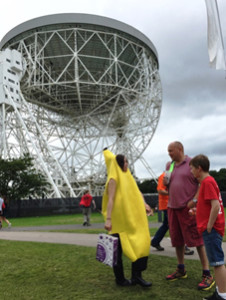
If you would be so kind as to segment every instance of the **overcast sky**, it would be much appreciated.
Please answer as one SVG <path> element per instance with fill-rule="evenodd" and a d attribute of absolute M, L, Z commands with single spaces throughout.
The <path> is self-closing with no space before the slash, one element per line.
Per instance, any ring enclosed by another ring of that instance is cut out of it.
<path fill-rule="evenodd" d="M 205 0 L 79 0 L 66 0 L 62 1 L 42 0 L 37 1 L 25 0 L 8 0 L 1 6 L 0 15 L 0 39 L 14 27 L 28 20 L 45 15 L 59 13 L 84 13 L 95 14 L 116 19 L 134 27 L 146 35 L 156 47 L 158 53 L 160 68 L 160 73 L 163 91 L 163 101 L 161 115 L 158 126 L 150 144 L 143 155 L 155 173 L 159 175 L 164 170 L 165 164 L 169 159 L 167 152 L 167 146 L 171 141 L 178 140 L 184 144 L 186 154 L 193 156 L 202 152 L 209 156 L 212 170 L 218 170 L 225 167 L 226 157 L 226 72 L 209 68 L 207 41 L 207 18 Z M 218 0 L 218 4 L 223 34 L 224 43 L 226 46 L 226 0 Z M 149 176 L 145 168 L 138 163 L 136 167 L 137 176 L 144 178 Z"/>

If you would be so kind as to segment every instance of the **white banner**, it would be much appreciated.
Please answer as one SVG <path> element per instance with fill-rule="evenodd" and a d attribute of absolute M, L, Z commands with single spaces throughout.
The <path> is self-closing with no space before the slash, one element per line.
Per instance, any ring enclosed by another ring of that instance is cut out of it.
<path fill-rule="evenodd" d="M 207 11 L 208 25 L 208 50 L 209 56 L 210 66 L 217 69 L 222 69 L 226 70 L 225 56 L 224 52 L 224 48 L 221 29 L 220 21 L 217 3 L 217 0 L 205 0 L 206 4 Z"/>

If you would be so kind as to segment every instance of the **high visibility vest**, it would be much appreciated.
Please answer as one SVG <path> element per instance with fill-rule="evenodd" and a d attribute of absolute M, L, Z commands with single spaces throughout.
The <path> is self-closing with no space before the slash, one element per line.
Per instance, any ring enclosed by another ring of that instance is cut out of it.
<path fill-rule="evenodd" d="M 173 161 L 170 165 L 169 172 L 172 173 L 174 168 L 175 162 Z"/>

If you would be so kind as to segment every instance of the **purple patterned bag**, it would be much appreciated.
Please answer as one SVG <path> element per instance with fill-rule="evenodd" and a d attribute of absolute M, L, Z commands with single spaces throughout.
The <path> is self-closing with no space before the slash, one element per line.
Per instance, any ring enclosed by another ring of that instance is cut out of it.
<path fill-rule="evenodd" d="M 112 267 L 116 265 L 117 263 L 117 254 L 118 242 L 118 238 L 107 234 L 101 233 L 103 234 L 99 234 L 98 242 L 97 244 L 96 259 L 101 262 Z"/>

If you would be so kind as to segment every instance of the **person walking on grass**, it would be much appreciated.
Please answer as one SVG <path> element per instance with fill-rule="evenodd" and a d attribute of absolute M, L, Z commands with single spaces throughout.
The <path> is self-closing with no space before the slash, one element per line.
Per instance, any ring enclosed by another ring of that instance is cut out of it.
<path fill-rule="evenodd" d="M 159 228 L 155 234 L 151 241 L 151 246 L 155 248 L 159 251 L 164 251 L 164 249 L 160 244 L 160 243 L 164 237 L 169 228 L 168 223 L 167 209 L 168 203 L 168 190 L 167 186 L 163 184 L 163 181 L 165 174 L 164 172 L 159 176 L 158 181 L 157 189 L 158 193 L 158 209 L 163 212 L 164 216 L 162 225 Z"/>
<path fill-rule="evenodd" d="M 216 284 L 216 290 L 211 296 L 203 298 L 205 300 L 217 300 L 226 299 L 226 269 L 224 263 L 224 253 L 222 249 L 222 241 L 225 230 L 225 220 L 224 209 L 219 188 L 214 178 L 209 175 L 209 169 L 210 163 L 207 156 L 201 154 L 194 157 L 190 162 L 191 173 L 197 178 L 200 183 L 200 186 L 196 210 L 196 215 L 197 227 L 200 234 L 202 234 L 209 263 L 214 269 Z"/>
<path fill-rule="evenodd" d="M 7 218 L 8 211 L 9 207 L 9 202 L 7 198 L 5 197 L 7 196 L 2 196 L 3 201 L 2 210 L 2 215 L 0 217 L 1 221 L 1 225 L 2 224 L 4 220 L 5 224 L 6 222 L 9 228 L 11 227 L 11 223 L 10 222 Z"/>
<path fill-rule="evenodd" d="M 209 290 L 215 283 L 213 278 L 210 273 L 208 260 L 206 254 L 203 239 L 197 228 L 196 219 L 189 215 L 189 211 L 188 204 L 193 201 L 198 192 L 198 180 L 191 174 L 189 163 L 191 158 L 184 154 L 184 148 L 181 142 L 176 141 L 169 144 L 168 149 L 169 155 L 174 163 L 174 167 L 168 184 L 169 193 L 168 210 L 168 217 L 170 234 L 172 245 L 175 249 L 178 263 L 176 271 L 165 277 L 169 281 L 174 281 L 174 280 L 187 278 L 187 275 L 184 262 L 184 256 L 185 244 L 189 247 L 196 247 L 202 266 L 202 280 L 198 285 L 198 290 Z M 168 170 L 170 168 L 171 163 L 168 163 Z"/>
<path fill-rule="evenodd" d="M 94 200 L 89 191 L 90 190 L 86 190 L 83 195 L 79 204 L 82 208 L 82 211 L 84 219 L 83 226 L 91 226 L 90 219 L 91 214 L 92 210 L 91 204 L 92 205 L 93 203 L 94 210 L 96 209 L 96 205 Z"/>

